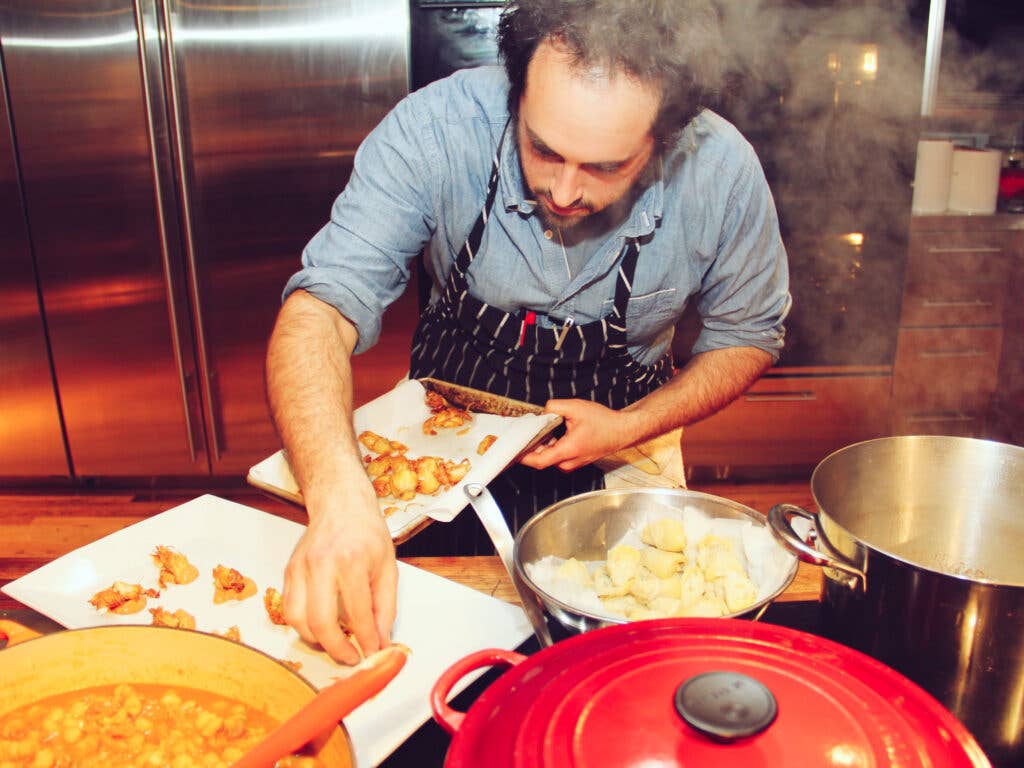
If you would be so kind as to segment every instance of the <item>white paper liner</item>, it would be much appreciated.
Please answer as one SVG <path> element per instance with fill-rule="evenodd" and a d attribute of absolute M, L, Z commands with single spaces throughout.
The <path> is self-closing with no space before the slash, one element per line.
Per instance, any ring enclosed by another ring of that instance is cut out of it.
<path fill-rule="evenodd" d="M 528 414 L 517 417 L 472 413 L 473 420 L 462 427 L 438 430 L 436 435 L 423 434 L 422 424 L 431 414 L 425 400 L 425 388 L 419 380 L 401 381 L 394 389 L 357 409 L 353 415 L 356 436 L 366 430 L 407 445 L 407 457 L 436 456 L 457 462 L 468 457 L 472 468 L 458 485 L 435 496 L 418 495 L 408 502 L 390 498 L 378 499 L 382 513 L 388 506 L 400 509 L 387 517 L 388 526 L 393 538 L 409 530 L 428 517 L 443 522 L 452 521 L 469 503 L 462 489 L 466 483 L 475 482 L 486 485 L 511 463 L 534 438 L 559 417 L 553 414 Z M 262 487 L 295 500 L 300 499 L 300 491 L 283 452 L 279 452 L 250 469 L 250 476 Z M 499 437 L 482 456 L 477 453 L 477 447 L 487 434 Z M 360 445 L 364 455 L 369 453 Z"/>
<path fill-rule="evenodd" d="M 776 542 L 768 528 L 751 520 L 712 517 L 696 507 L 688 506 L 681 509 L 653 502 L 621 540 L 609 544 L 608 550 L 622 543 L 640 549 L 648 546 L 641 541 L 640 532 L 648 523 L 665 518 L 680 519 L 683 523 L 687 541 L 685 552 L 688 562 L 696 561 L 697 545 L 710 534 L 731 541 L 735 552 L 757 591 L 757 602 L 769 597 L 784 585 L 793 561 L 793 556 Z M 595 592 L 556 574 L 558 569 L 566 559 L 548 555 L 540 560 L 524 564 L 526 572 L 538 587 L 567 605 L 591 614 L 612 616 Z M 591 573 L 606 562 L 601 561 L 582 561 Z"/>

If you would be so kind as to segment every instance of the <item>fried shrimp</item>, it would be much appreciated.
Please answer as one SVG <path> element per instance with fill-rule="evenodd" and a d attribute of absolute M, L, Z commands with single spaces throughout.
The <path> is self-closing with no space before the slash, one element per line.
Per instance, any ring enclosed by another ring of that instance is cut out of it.
<path fill-rule="evenodd" d="M 214 603 L 220 603 L 230 600 L 243 600 L 255 594 L 257 590 L 255 582 L 235 569 L 218 564 L 213 570 L 214 586 Z"/>
<path fill-rule="evenodd" d="M 441 486 L 441 460 L 436 457 L 423 457 L 417 463 L 416 476 L 417 474 L 416 492 L 429 495 L 436 493 Z"/>
<path fill-rule="evenodd" d="M 116 581 L 108 588 L 98 592 L 88 601 L 98 610 L 104 610 L 121 615 L 135 614 L 145 608 L 148 596 L 155 598 L 160 596 L 160 592 L 154 589 L 143 589 L 140 585 L 120 581 Z"/>
<path fill-rule="evenodd" d="M 283 599 L 281 593 L 273 587 L 267 587 L 264 597 L 264 605 L 271 622 L 277 625 L 287 625 L 283 613 Z"/>
<path fill-rule="evenodd" d="M 471 467 L 468 459 L 456 462 L 435 456 L 412 458 L 405 455 L 406 447 L 402 444 L 372 432 L 365 431 L 359 435 L 359 442 L 368 447 L 373 446 L 384 450 L 376 456 L 371 454 L 363 457 L 365 469 L 378 498 L 391 498 L 403 501 L 412 501 L 417 494 L 434 495 L 455 485 L 464 477 Z M 390 507 L 385 511 L 385 515 L 398 511 L 396 507 Z"/>
<path fill-rule="evenodd" d="M 455 428 L 462 426 L 473 419 L 472 415 L 466 409 L 451 405 L 443 396 L 433 391 L 427 391 L 426 396 L 426 403 L 432 414 L 423 424 L 423 434 L 433 435 L 437 434 L 437 429 Z"/>
<path fill-rule="evenodd" d="M 391 441 L 371 431 L 363 431 L 357 438 L 359 442 L 371 452 L 383 455 L 399 455 L 408 450 L 407 446 L 397 441 Z"/>
<path fill-rule="evenodd" d="M 185 556 L 169 547 L 158 545 L 152 555 L 154 562 L 160 567 L 159 582 L 161 588 L 166 588 L 168 584 L 176 584 L 181 585 L 190 583 L 198 577 L 199 573 L 198 569 L 188 561 Z"/>
<path fill-rule="evenodd" d="M 449 461 L 444 462 L 445 479 L 444 484 L 448 487 L 455 485 L 463 479 L 470 469 L 471 465 L 468 459 L 464 459 L 457 463 Z"/>
<path fill-rule="evenodd" d="M 160 607 L 150 609 L 153 626 L 161 626 L 193 630 L 197 627 L 193 616 L 187 612 L 181 609 L 171 612 L 167 611 Z"/>
<path fill-rule="evenodd" d="M 370 475 L 375 493 L 380 498 L 392 498 L 404 501 L 411 501 L 417 494 L 435 495 L 442 490 L 447 490 L 462 480 L 472 466 L 467 458 L 456 462 L 432 456 L 428 456 L 415 459 L 409 459 L 405 457 L 382 457 L 401 460 L 381 463 L 374 459 L 369 462 L 368 467 L 372 466 L 376 474 Z"/>

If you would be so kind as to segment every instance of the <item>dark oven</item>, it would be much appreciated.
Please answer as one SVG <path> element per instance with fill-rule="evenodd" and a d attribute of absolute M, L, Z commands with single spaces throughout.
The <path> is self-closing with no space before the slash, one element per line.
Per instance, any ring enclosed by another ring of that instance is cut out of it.
<path fill-rule="evenodd" d="M 439 0 L 411 0 L 410 13 L 410 44 L 411 48 L 410 79 L 413 91 L 458 69 L 496 63 L 497 55 L 495 38 L 499 16 L 503 3 L 492 0 L 463 0 L 459 2 L 446 2 Z"/>
<path fill-rule="evenodd" d="M 494 0 L 464 0 L 460 2 L 446 2 L 439 0 L 410 0 L 410 88 L 415 90 L 464 68 L 498 63 L 496 36 L 498 21 L 503 4 Z M 423 262 L 419 260 L 416 272 L 418 301 L 421 309 L 428 305 L 430 293 L 430 283 Z"/>

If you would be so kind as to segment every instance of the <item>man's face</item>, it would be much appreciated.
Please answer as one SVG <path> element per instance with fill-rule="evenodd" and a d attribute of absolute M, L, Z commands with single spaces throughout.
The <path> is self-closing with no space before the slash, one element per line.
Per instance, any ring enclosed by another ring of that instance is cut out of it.
<path fill-rule="evenodd" d="M 650 132 L 661 99 L 656 89 L 618 72 L 584 71 L 572 67 L 570 57 L 549 41 L 540 44 L 528 67 L 526 84 L 519 105 L 517 138 L 524 177 L 547 224 L 566 229 L 623 198 L 630 190 L 652 157 L 654 142 Z"/>

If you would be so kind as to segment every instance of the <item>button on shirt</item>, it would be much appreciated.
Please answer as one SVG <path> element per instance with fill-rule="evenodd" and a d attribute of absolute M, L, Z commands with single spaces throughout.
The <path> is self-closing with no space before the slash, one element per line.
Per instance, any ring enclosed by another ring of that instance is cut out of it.
<path fill-rule="evenodd" d="M 289 280 L 283 296 L 302 288 L 338 309 L 358 330 L 357 354 L 377 342 L 384 310 L 403 293 L 418 254 L 426 248 L 427 270 L 435 278 L 434 299 L 483 204 L 494 155 L 507 124 L 509 134 L 503 145 L 498 193 L 477 259 L 467 275 L 470 293 L 504 311 L 535 310 L 541 325 L 596 321 L 612 309 L 619 255 L 625 238 L 639 238 L 640 253 L 626 319 L 630 354 L 640 363 L 651 365 L 668 351 L 675 324 L 689 301 L 695 300 L 703 323 L 693 353 L 735 346 L 755 346 L 777 357 L 783 341 L 783 321 L 790 305 L 786 256 L 780 237 L 774 203 L 753 149 L 731 124 L 707 109 L 694 119 L 674 146 L 653 164 L 646 179 L 601 225 L 560 233 L 545 225 L 525 186 L 507 106 L 508 83 L 500 66 L 464 70 L 415 92 L 398 104 L 360 145 L 349 182 L 333 204 L 330 221 L 314 236 L 302 253 L 303 268 Z"/>

